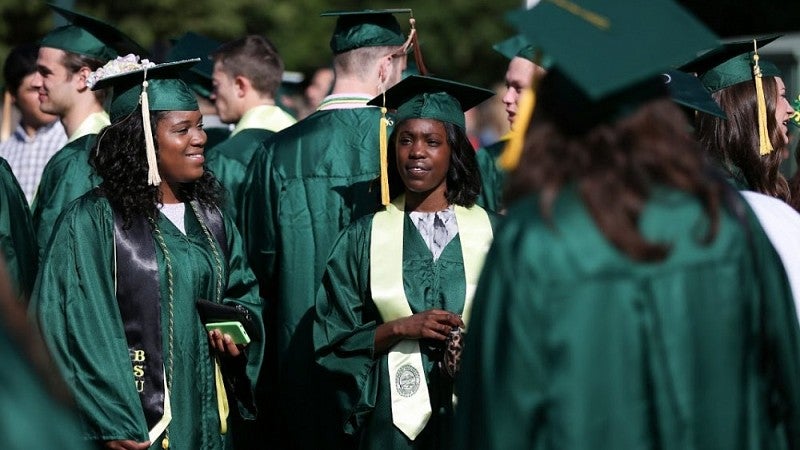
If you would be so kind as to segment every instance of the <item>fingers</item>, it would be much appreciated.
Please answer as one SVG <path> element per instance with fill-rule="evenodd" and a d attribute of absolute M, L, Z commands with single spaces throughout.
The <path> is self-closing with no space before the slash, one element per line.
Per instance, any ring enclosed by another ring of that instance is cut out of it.
<path fill-rule="evenodd" d="M 208 331 L 209 340 L 211 347 L 218 352 L 223 354 L 227 354 L 233 357 L 239 356 L 241 352 L 237 345 L 233 343 L 232 337 L 228 334 L 224 334 L 217 330 Z"/>
<path fill-rule="evenodd" d="M 109 441 L 105 442 L 105 448 L 112 450 L 146 450 L 151 446 L 149 441 L 141 443 L 131 440 L 116 440 L 114 441 Z"/>

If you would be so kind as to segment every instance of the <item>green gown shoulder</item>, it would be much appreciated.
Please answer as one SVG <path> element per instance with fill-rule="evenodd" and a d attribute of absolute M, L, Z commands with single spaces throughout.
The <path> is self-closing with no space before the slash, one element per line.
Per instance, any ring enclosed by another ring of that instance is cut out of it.
<path fill-rule="evenodd" d="M 31 213 L 26 199 L 8 164 L 4 159 L 0 158 L 0 249 L 16 292 L 19 298 L 29 299 L 36 275 L 38 263 L 38 251 L 31 219 Z"/>

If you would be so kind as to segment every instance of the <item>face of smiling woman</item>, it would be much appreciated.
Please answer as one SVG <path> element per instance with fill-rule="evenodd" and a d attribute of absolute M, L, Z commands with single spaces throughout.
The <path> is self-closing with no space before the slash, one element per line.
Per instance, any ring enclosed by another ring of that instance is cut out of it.
<path fill-rule="evenodd" d="M 206 134 L 202 127 L 202 114 L 198 111 L 170 111 L 160 116 L 156 126 L 156 134 L 158 153 L 158 164 L 159 172 L 163 181 L 159 186 L 162 193 L 162 202 L 167 203 L 175 203 L 179 202 L 174 193 L 173 186 L 179 183 L 186 183 L 195 181 L 201 178 L 204 172 L 204 146 L 206 142 Z"/>
<path fill-rule="evenodd" d="M 427 211 L 439 211 L 447 208 L 448 204 L 446 197 L 447 187 L 447 173 L 449 169 L 451 150 L 447 140 L 447 134 L 443 123 L 437 120 L 429 119 L 408 119 L 398 125 L 395 138 L 396 160 L 397 169 L 406 189 L 406 206 L 408 210 Z"/>

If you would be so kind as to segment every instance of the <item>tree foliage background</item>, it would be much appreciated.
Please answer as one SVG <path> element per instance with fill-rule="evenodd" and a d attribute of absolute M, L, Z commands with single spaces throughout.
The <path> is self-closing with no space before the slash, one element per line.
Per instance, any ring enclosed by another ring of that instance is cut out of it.
<path fill-rule="evenodd" d="M 249 33 L 263 34 L 275 43 L 282 55 L 287 69 L 309 73 L 316 67 L 329 65 L 331 55 L 328 42 L 336 19 L 319 17 L 319 13 L 331 10 L 352 10 L 409 7 L 413 9 L 422 49 L 428 69 L 436 75 L 486 86 L 502 79 L 508 61 L 491 49 L 492 44 L 510 36 L 513 32 L 502 17 L 506 11 L 521 6 L 521 0 L 410 0 L 406 1 L 318 0 L 52 0 L 57 4 L 103 19 L 116 26 L 152 51 L 155 61 L 166 52 L 170 39 L 190 30 L 225 42 Z M 48 8 L 44 0 L 0 0 L 0 56 L 4 59 L 11 47 L 20 43 L 38 39 L 55 26 L 62 24 Z M 407 19 L 398 16 L 402 26 L 408 30 Z"/>

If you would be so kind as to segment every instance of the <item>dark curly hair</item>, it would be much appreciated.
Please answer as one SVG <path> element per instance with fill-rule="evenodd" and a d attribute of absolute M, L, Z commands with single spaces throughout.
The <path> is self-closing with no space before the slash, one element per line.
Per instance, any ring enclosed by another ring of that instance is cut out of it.
<path fill-rule="evenodd" d="M 665 186 L 685 192 L 699 200 L 709 218 L 710 227 L 704 241 L 710 242 L 717 234 L 723 187 L 723 183 L 709 177 L 709 166 L 698 144 L 687 131 L 687 123 L 678 107 L 666 98 L 649 101 L 627 116 L 610 123 L 600 123 L 581 133 L 564 131 L 561 121 L 555 119 L 545 105 L 538 105 L 525 139 L 525 149 L 518 168 L 511 176 L 507 192 L 507 203 L 532 193 L 538 194 L 540 212 L 546 220 L 552 220 L 552 213 L 560 191 L 570 184 L 574 185 L 598 228 L 615 247 L 636 261 L 660 261 L 667 257 L 670 248 L 668 244 L 650 241 L 638 230 L 639 218 L 654 187 Z M 549 84 L 542 82 L 541 97 L 559 93 L 546 91 Z"/>
<path fill-rule="evenodd" d="M 767 110 L 767 127 L 769 131 L 769 138 L 775 150 L 769 154 L 761 156 L 759 152 L 759 139 L 756 89 L 754 83 L 740 83 L 713 93 L 713 97 L 727 114 L 727 120 L 703 113 L 697 115 L 696 132 L 702 147 L 724 168 L 729 171 L 737 167 L 750 188 L 758 192 L 787 201 L 790 199 L 790 190 L 786 180 L 779 170 L 783 159 L 783 153 L 789 142 L 785 142 L 775 118 L 778 94 L 775 77 L 763 77 L 763 84 Z"/>
<path fill-rule="evenodd" d="M 90 163 L 103 180 L 99 187 L 101 193 L 108 199 L 112 206 L 124 218 L 126 228 L 134 217 L 145 217 L 155 220 L 158 215 L 158 204 L 163 203 L 158 186 L 150 186 L 147 181 L 148 168 L 141 111 L 140 105 L 136 110 L 123 119 L 108 126 L 101 131 L 96 140 L 90 155 Z M 196 200 L 205 207 L 219 206 L 221 199 L 221 186 L 211 172 L 205 171 L 202 177 L 195 182 L 179 184 L 176 194 L 181 201 L 191 201 Z M 167 111 L 153 111 L 150 116 L 156 151 L 158 156 L 157 126 Z"/>
<path fill-rule="evenodd" d="M 446 198 L 449 204 L 453 204 L 465 207 L 472 207 L 481 191 L 481 177 L 474 149 L 464 131 L 459 127 L 447 122 L 442 122 L 446 132 L 446 140 L 451 152 L 446 180 L 447 184 Z M 388 169 L 390 193 L 392 199 L 405 191 L 405 186 L 396 168 L 396 136 L 399 125 L 404 122 L 397 122 L 389 138 L 388 149 Z"/>

